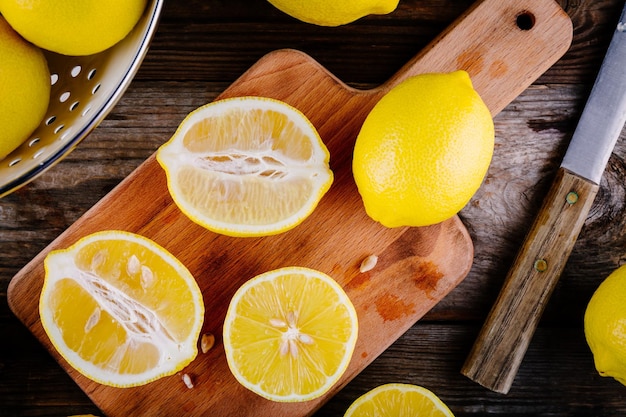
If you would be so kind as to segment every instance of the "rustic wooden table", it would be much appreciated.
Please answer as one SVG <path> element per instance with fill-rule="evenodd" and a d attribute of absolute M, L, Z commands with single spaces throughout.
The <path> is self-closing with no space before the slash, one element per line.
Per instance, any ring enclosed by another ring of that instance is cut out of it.
<path fill-rule="evenodd" d="M 465 280 L 315 415 L 340 417 L 352 401 L 367 390 L 386 382 L 402 382 L 423 385 L 438 394 L 456 415 L 626 416 L 626 386 L 598 375 L 584 337 L 581 319 L 591 294 L 608 273 L 626 261 L 626 145 L 624 132 L 611 158 L 594 205 L 509 393 L 503 396 L 483 388 L 460 374 L 460 369 L 501 286 L 503 279 L 560 163 L 605 52 L 623 4 L 622 0 L 559 0 L 574 24 L 574 41 L 568 53 L 495 118 L 496 145 L 493 163 L 482 187 L 460 216 L 475 243 L 474 265 Z M 166 2 L 157 35 L 135 80 L 109 116 L 69 157 L 29 185 L 0 200 L 0 416 L 59 416 L 83 413 L 102 414 L 10 311 L 5 298 L 10 279 L 31 259 L 108 192 L 167 140 L 187 113 L 213 99 L 266 52 L 286 47 L 299 49 L 311 55 L 344 82 L 359 88 L 373 87 L 383 82 L 471 5 L 473 0 L 401 0 L 398 9 L 390 15 L 370 17 L 340 28 L 324 28 L 301 23 L 279 12 L 264 0 L 197 1 Z"/>

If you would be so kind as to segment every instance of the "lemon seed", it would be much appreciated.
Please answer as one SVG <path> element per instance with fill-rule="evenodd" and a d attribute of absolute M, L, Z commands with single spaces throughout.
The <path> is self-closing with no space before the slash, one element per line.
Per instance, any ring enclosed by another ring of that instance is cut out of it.
<path fill-rule="evenodd" d="M 201 338 L 201 349 L 202 353 L 206 353 L 214 346 L 215 340 L 215 336 L 211 333 L 204 333 Z"/>
<path fill-rule="evenodd" d="M 187 388 L 191 389 L 195 386 L 194 385 L 191 378 L 189 374 L 186 373 L 182 375 L 182 379 L 183 381 L 187 387 Z"/>
<path fill-rule="evenodd" d="M 374 255 L 370 255 L 363 260 L 360 266 L 360 272 L 362 273 L 367 272 L 373 269 L 376 265 L 378 261 L 378 256 Z"/>

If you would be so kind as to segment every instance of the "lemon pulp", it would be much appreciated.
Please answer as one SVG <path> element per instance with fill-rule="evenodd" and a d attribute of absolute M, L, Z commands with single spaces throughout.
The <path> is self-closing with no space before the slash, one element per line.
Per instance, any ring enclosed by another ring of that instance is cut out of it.
<path fill-rule="evenodd" d="M 423 387 L 411 384 L 389 383 L 377 387 L 364 394 L 352 403 L 344 415 L 344 417 L 413 417 L 417 416 L 440 417 L 454 417 L 453 414 L 445 404 L 431 391 Z"/>
<path fill-rule="evenodd" d="M 351 359 L 358 333 L 358 321 L 355 309 L 342 288 L 330 277 L 316 270 L 298 267 L 287 267 L 262 274 L 250 280 L 239 289 L 231 300 L 224 324 L 224 346 L 229 367 L 237 380 L 243 385 L 257 394 L 274 401 L 289 402 L 304 401 L 319 397 L 328 391 L 342 376 Z"/>
<path fill-rule="evenodd" d="M 332 183 L 333 175 L 329 167 L 329 153 L 314 127 L 301 112 L 284 102 L 262 97 L 239 97 L 213 102 L 196 110 L 187 116 L 171 139 L 157 150 L 157 159 L 167 174 L 169 192 L 180 210 L 193 221 L 215 232 L 233 236 L 265 236 L 287 231 L 304 221 L 313 211 Z"/>
<path fill-rule="evenodd" d="M 175 257 L 152 241 L 141 236 L 121 231 L 103 231 L 87 236 L 68 248 L 50 252 L 44 260 L 45 280 L 40 298 L 39 309 L 42 324 L 53 345 L 71 366 L 92 380 L 108 385 L 121 387 L 141 385 L 183 369 L 197 354 L 197 341 L 203 321 L 204 307 L 201 293 L 192 275 Z"/>

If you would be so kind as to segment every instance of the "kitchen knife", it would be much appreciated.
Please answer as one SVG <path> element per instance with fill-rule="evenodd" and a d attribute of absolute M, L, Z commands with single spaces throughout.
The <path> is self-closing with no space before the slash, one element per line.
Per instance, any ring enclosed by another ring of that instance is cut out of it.
<path fill-rule="evenodd" d="M 506 278 L 502 289 L 484 324 L 472 349 L 460 372 L 490 390 L 506 394 L 509 390 L 546 304 L 558 280 L 595 198 L 603 172 L 626 120 L 626 9 L 625 5 L 596 80 L 556 177 L 528 234 Z"/>

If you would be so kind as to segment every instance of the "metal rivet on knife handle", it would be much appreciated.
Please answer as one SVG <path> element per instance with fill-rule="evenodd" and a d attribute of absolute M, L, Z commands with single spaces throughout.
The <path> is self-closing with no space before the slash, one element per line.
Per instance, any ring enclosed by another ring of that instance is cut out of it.
<path fill-rule="evenodd" d="M 487 318 L 461 371 L 466 376 L 487 388 L 500 393 L 508 393 L 548 300 L 558 280 L 585 220 L 599 187 L 592 183 L 564 169 L 560 168 L 537 216 L 515 260 L 506 277 L 502 289 Z M 578 190 L 579 200 L 577 204 L 571 205 L 566 202 L 566 197 L 572 188 Z"/>
<path fill-rule="evenodd" d="M 548 265 L 546 261 L 543 259 L 537 259 L 534 264 L 534 269 L 539 272 L 544 272 L 548 269 Z"/>
<path fill-rule="evenodd" d="M 571 191 L 571 192 L 567 194 L 566 199 L 567 203 L 571 205 L 576 204 L 578 200 L 578 195 L 575 191 Z"/>

